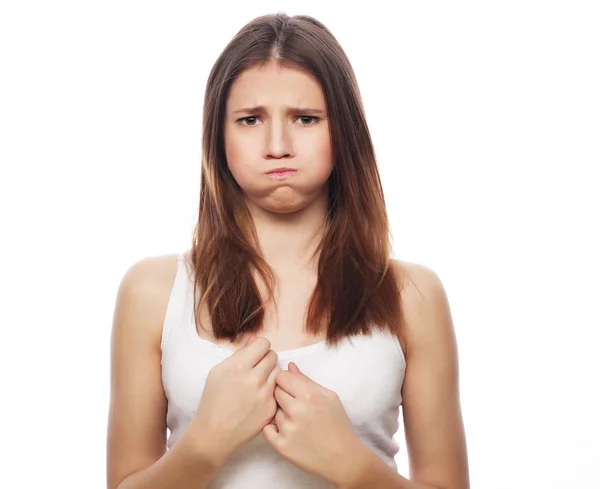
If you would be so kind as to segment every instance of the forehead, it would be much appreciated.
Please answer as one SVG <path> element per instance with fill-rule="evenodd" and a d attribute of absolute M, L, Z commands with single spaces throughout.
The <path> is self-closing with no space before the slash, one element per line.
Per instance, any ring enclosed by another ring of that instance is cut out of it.
<path fill-rule="evenodd" d="M 301 68 L 285 66 L 279 67 L 274 64 L 269 64 L 262 67 L 255 67 L 245 70 L 232 84 L 227 103 L 228 109 L 234 110 L 241 105 L 277 105 L 281 104 L 290 105 L 314 104 L 324 108 L 325 101 L 321 86 L 315 77 L 309 72 Z"/>

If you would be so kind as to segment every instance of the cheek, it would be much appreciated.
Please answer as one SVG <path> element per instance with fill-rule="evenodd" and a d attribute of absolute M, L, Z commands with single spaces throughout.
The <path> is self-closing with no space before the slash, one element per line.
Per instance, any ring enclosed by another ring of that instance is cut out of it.
<path fill-rule="evenodd" d="M 252 169 L 248 163 L 252 160 L 248 155 L 252 153 L 247 143 L 243 143 L 234 139 L 225 139 L 225 154 L 228 166 L 233 176 L 240 186 L 244 186 L 249 180 L 252 173 Z"/>
<path fill-rule="evenodd" d="M 312 144 L 313 149 L 311 159 L 319 164 L 315 168 L 315 178 L 324 181 L 329 177 L 333 168 L 332 148 L 328 137 L 325 137 Z"/>

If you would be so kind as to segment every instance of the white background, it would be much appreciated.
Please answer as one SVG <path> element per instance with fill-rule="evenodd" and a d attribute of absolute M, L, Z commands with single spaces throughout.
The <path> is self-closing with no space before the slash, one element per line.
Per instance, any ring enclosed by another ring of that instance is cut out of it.
<path fill-rule="evenodd" d="M 222 48 L 247 21 L 266 13 L 310 14 L 325 23 L 346 50 L 359 81 L 383 179 L 397 257 L 424 264 L 437 271 L 448 292 L 459 344 L 462 400 L 473 489 L 600 487 L 597 469 L 600 453 L 598 330 L 600 326 L 599 192 L 600 136 L 600 17 L 597 1 L 479 1 L 371 2 L 359 6 L 322 1 L 184 2 L 103 1 L 3 2 L 0 8 L 0 101 L 1 317 L 2 435 L 0 486 L 13 489 L 47 487 L 100 489 L 105 487 L 105 444 L 109 386 L 109 337 L 117 286 L 128 266 L 146 256 L 183 251 L 190 246 L 199 192 L 202 104 L 207 76 Z M 398 457 L 400 472 L 407 476 L 404 444 Z"/>

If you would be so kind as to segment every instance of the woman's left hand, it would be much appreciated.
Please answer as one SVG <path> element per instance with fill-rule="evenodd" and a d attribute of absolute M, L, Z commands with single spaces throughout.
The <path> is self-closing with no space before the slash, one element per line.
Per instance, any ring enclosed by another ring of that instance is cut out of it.
<path fill-rule="evenodd" d="M 274 393 L 278 407 L 273 423 L 263 427 L 263 434 L 270 445 L 284 458 L 305 471 L 322 477 L 335 484 L 340 484 L 354 464 L 354 458 L 360 454 L 362 444 L 354 432 L 351 423 L 337 394 L 316 383 L 302 373 L 294 363 L 289 363 L 289 371 L 282 370 L 276 377 L 276 387 Z"/>

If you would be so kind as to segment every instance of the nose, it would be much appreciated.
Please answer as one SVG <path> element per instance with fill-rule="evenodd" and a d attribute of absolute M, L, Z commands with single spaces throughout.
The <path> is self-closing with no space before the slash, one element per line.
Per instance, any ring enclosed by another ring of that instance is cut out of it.
<path fill-rule="evenodd" d="M 265 158 L 276 158 L 291 157 L 293 153 L 293 142 L 291 134 L 291 129 L 287 127 L 286 122 L 273 119 L 266 131 L 265 138 Z"/>

